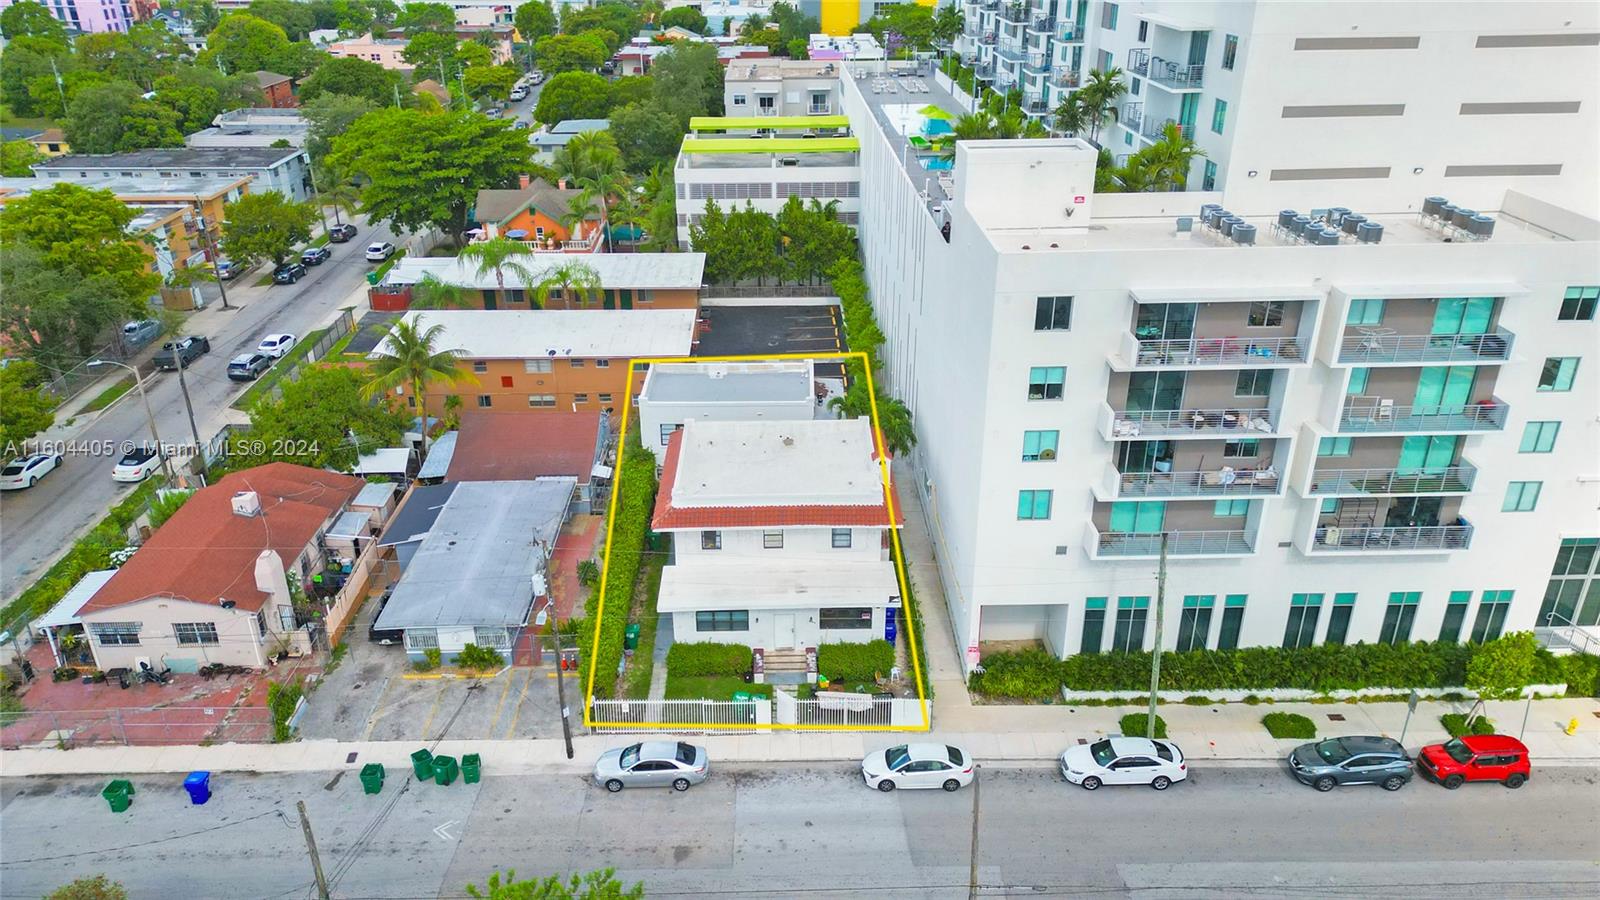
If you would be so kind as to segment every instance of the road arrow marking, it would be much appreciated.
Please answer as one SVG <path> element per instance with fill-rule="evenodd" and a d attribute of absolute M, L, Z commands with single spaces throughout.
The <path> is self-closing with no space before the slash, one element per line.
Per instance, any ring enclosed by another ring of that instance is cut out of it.
<path fill-rule="evenodd" d="M 443 840 L 448 841 L 458 839 L 448 834 L 448 829 L 454 825 L 458 824 L 457 820 L 449 820 L 432 830 L 434 833 Z"/>

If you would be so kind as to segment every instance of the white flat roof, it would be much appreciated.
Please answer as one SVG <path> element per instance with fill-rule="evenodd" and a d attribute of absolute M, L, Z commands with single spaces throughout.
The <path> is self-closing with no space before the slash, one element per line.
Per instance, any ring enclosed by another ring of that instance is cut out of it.
<path fill-rule="evenodd" d="M 597 253 L 580 255 L 556 253 L 531 253 L 516 261 L 528 270 L 529 280 L 535 285 L 556 268 L 571 263 L 580 263 L 594 270 L 605 289 L 699 289 L 703 279 L 705 257 L 704 253 Z M 497 289 L 498 283 L 494 271 L 479 273 L 475 264 L 456 258 L 404 257 L 390 270 L 384 280 L 384 284 L 403 285 L 417 283 L 427 273 L 446 283 L 477 289 Z M 521 278 L 509 269 L 505 273 L 508 287 L 520 287 Z"/>
<path fill-rule="evenodd" d="M 78 611 L 91 600 L 96 593 L 115 575 L 117 569 L 89 571 L 49 610 L 42 616 L 31 623 L 33 628 L 55 627 L 79 623 Z"/>
<path fill-rule="evenodd" d="M 671 403 L 798 401 L 809 404 L 814 401 L 812 366 L 809 361 L 760 363 L 698 363 L 653 365 L 646 378 L 640 401 Z"/>
<path fill-rule="evenodd" d="M 391 499 L 398 489 L 398 485 L 391 482 L 376 482 L 365 485 L 351 502 L 351 507 L 368 508 L 382 507 Z"/>
<path fill-rule="evenodd" d="M 356 465 L 352 470 L 352 474 L 384 474 L 405 473 L 409 459 L 410 451 L 404 448 L 382 448 L 360 456 Z"/>
<path fill-rule="evenodd" d="M 407 321 L 422 317 L 425 327 L 444 326 L 434 346 L 458 351 L 461 356 L 474 359 L 585 358 L 612 358 L 689 356 L 692 346 L 696 316 L 693 309 L 639 310 L 590 310 L 435 310 L 407 312 Z M 387 336 L 369 356 L 386 355 L 388 344 Z"/>
<path fill-rule="evenodd" d="M 790 561 L 735 563 L 709 563 L 702 565 L 670 565 L 664 569 L 657 604 L 658 612 L 671 612 L 724 609 L 773 609 L 839 607 L 884 607 L 900 595 L 893 562 L 873 560 L 841 562 L 833 561 L 800 560 Z"/>
<path fill-rule="evenodd" d="M 882 506 L 883 487 L 868 419 L 811 421 L 721 421 L 691 420 L 685 424 L 670 504 L 677 508 L 836 505 Z"/>

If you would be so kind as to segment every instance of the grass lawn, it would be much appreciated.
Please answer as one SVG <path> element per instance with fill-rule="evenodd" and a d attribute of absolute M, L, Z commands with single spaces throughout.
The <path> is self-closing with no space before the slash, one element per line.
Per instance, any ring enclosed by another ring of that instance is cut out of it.
<path fill-rule="evenodd" d="M 770 698 L 773 686 L 764 684 L 747 684 L 738 676 L 694 676 L 688 677 L 674 676 L 669 673 L 666 683 L 665 698 L 671 700 L 693 699 L 732 700 L 734 692 L 743 692 Z"/>
<path fill-rule="evenodd" d="M 399 260 L 405 257 L 407 251 L 403 248 L 399 248 L 393 256 L 388 260 L 378 266 L 374 271 L 378 282 L 382 281 L 384 275 L 397 264 Z"/>
<path fill-rule="evenodd" d="M 16 116 L 5 104 L 0 104 L 0 123 L 7 127 L 22 128 L 36 128 L 42 130 L 52 127 L 52 123 L 48 118 L 40 117 L 27 118 Z"/>
<path fill-rule="evenodd" d="M 273 285 L 273 278 L 271 273 L 268 273 L 253 283 L 253 286 L 260 287 L 267 287 Z"/>
<path fill-rule="evenodd" d="M 312 346 L 326 333 L 327 329 L 320 329 L 302 337 L 291 350 L 264 373 L 238 398 L 231 404 L 233 408 L 246 411 L 259 399 L 269 394 L 273 387 L 310 352 Z"/>
<path fill-rule="evenodd" d="M 329 235 L 326 231 L 311 240 L 307 246 L 311 248 L 325 246 L 329 241 Z"/>
<path fill-rule="evenodd" d="M 658 556 L 651 556 L 646 559 L 641 577 L 645 580 L 646 598 L 636 620 L 641 626 L 640 640 L 624 680 L 623 697 L 629 699 L 647 699 L 653 671 L 653 652 L 659 619 L 656 607 L 665 560 Z"/>
<path fill-rule="evenodd" d="M 84 407 L 83 412 L 95 412 L 107 407 L 133 388 L 134 384 L 132 377 L 125 377 L 99 394 Z"/>

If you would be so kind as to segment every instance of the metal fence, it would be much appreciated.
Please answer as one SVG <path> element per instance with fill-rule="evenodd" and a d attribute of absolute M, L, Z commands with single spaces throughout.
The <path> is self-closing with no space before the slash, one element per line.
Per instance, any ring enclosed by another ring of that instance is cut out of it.
<path fill-rule="evenodd" d="M 119 338 L 111 341 L 83 359 L 64 369 L 48 364 L 40 366 L 43 371 L 56 373 L 56 377 L 40 386 L 41 392 L 64 403 L 92 385 L 113 375 L 128 377 L 126 371 L 113 366 L 88 367 L 88 361 L 103 359 L 126 363 L 135 367 L 143 378 L 155 373 L 155 365 L 152 358 L 136 364 L 127 361 L 144 348 L 129 348 Z"/>
<path fill-rule="evenodd" d="M 657 732 L 714 733 L 757 726 L 757 730 L 781 730 L 792 727 L 848 731 L 862 728 L 921 727 L 928 712 L 923 701 L 881 695 L 825 693 L 814 699 L 798 699 L 780 689 L 771 698 L 759 697 L 746 701 L 678 700 L 592 700 L 592 714 L 593 730 L 600 733 Z"/>
<path fill-rule="evenodd" d="M 740 284 L 733 285 L 723 284 L 703 285 L 702 298 L 777 298 L 792 297 L 797 298 L 830 297 L 837 296 L 831 284 L 807 285 L 775 285 L 767 286 Z"/>
<path fill-rule="evenodd" d="M 747 701 L 677 700 L 614 700 L 592 699 L 591 717 L 594 724 L 593 731 L 605 733 L 651 731 L 718 731 L 729 726 L 769 724 L 771 720 L 771 703 L 764 698 Z"/>
<path fill-rule="evenodd" d="M 11 749 L 34 746 L 69 748 L 97 745 L 191 745 L 228 742 L 259 743 L 272 741 L 272 712 L 264 706 L 224 707 L 171 707 L 124 708 L 66 711 L 28 711 L 0 714 L 0 748 Z"/>
<path fill-rule="evenodd" d="M 356 328 L 356 322 L 351 308 L 342 309 L 339 319 L 322 333 L 311 346 L 307 353 L 294 361 L 281 376 L 265 393 L 275 400 L 281 397 L 282 385 L 296 380 L 305 367 L 322 359 L 331 348 Z"/>

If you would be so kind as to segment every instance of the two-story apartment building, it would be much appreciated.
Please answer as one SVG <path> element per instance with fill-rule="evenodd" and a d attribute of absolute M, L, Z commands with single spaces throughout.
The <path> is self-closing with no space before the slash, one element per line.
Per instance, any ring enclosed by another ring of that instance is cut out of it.
<path fill-rule="evenodd" d="M 308 636 L 298 628 L 290 577 L 305 586 L 326 566 L 329 552 L 322 540 L 365 485 L 357 478 L 286 463 L 273 463 L 229 474 L 190 497 L 78 611 L 99 669 L 136 668 L 141 658 L 155 668 L 191 673 L 211 663 L 261 667 L 279 650 L 309 650 Z"/>
<path fill-rule="evenodd" d="M 242 178 L 249 178 L 251 192 L 278 191 L 294 202 L 304 202 L 311 198 L 309 156 L 300 148 L 244 147 L 150 149 L 110 154 L 70 154 L 36 163 L 32 168 L 37 178 L 79 182 L 97 182 L 112 179 L 135 181 L 154 186 L 180 179 L 209 181 L 214 184 L 231 184 Z"/>
<path fill-rule="evenodd" d="M 894 637 L 900 596 L 886 530 L 899 524 L 890 520 L 885 485 L 867 419 L 798 421 L 689 421 L 671 435 L 652 521 L 653 530 L 673 534 L 673 556 L 662 577 L 658 611 L 672 614 L 674 640 L 733 643 L 785 655 L 827 642 L 861 642 Z"/>
<path fill-rule="evenodd" d="M 442 409 L 446 396 L 459 395 L 466 409 L 524 410 L 613 411 L 624 402 L 630 358 L 688 357 L 692 350 L 696 313 L 689 309 L 631 310 L 436 310 L 407 312 L 405 319 L 425 329 L 441 326 L 434 347 L 455 352 L 463 380 L 452 385 L 434 380 L 427 385 L 427 408 L 434 413 Z M 415 407 L 415 399 L 403 387 L 393 394 Z M 373 352 L 373 358 L 387 354 L 387 337 Z M 635 378 L 635 393 L 643 381 Z"/>

